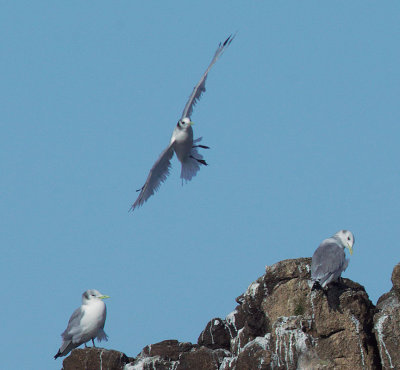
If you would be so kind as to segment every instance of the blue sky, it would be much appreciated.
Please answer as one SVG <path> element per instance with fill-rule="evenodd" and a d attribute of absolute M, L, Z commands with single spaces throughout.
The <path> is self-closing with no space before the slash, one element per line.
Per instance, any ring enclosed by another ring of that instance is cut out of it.
<path fill-rule="evenodd" d="M 235 298 L 263 273 L 266 266 L 287 258 L 311 256 L 321 240 L 344 228 L 352 230 L 357 243 L 345 276 L 364 285 L 373 302 L 391 288 L 390 278 L 393 266 L 398 262 L 398 233 L 400 216 L 399 127 L 400 3 L 392 1 L 381 3 L 367 1 L 339 2 L 206 1 L 198 2 L 131 1 L 1 2 L 0 76 L 1 244 L 0 276 L 2 283 L 2 364 L 3 368 L 44 369 L 61 369 L 61 360 L 53 361 L 69 316 L 80 303 L 82 291 L 92 287 L 110 296 L 105 330 L 110 337 L 105 346 L 135 356 L 145 345 L 170 338 L 194 342 L 211 317 L 225 317 L 236 305 Z M 210 60 L 219 42 L 238 30 L 237 37 L 209 74 L 206 92 L 193 113 L 195 137 L 202 136 L 204 144 L 212 148 L 204 153 L 208 163 L 188 185 L 181 186 L 178 161 L 174 157 L 172 173 L 156 195 L 134 213 L 127 213 L 156 158 L 166 146 L 187 99 Z"/>

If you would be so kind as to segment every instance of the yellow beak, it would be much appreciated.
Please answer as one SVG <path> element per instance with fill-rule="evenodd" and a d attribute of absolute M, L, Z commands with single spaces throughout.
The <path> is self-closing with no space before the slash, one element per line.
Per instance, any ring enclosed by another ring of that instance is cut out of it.
<path fill-rule="evenodd" d="M 348 245 L 348 248 L 351 256 L 353 254 L 353 250 L 352 246 Z"/>
<path fill-rule="evenodd" d="M 100 299 L 104 299 L 111 298 L 109 296 L 105 295 L 102 296 L 98 298 Z"/>

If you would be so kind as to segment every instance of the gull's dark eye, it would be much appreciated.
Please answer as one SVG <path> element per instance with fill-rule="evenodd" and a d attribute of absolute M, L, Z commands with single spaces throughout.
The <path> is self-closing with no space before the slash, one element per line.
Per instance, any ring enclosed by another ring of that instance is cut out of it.
<path fill-rule="evenodd" d="M 347 240 L 350 241 L 350 237 L 348 237 Z"/>

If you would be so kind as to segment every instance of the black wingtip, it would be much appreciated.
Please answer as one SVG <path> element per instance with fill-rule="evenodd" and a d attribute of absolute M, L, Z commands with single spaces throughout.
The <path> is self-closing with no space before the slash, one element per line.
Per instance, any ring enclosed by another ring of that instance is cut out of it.
<path fill-rule="evenodd" d="M 229 35 L 229 36 L 224 42 L 222 46 L 225 47 L 231 38 L 232 35 Z"/>
<path fill-rule="evenodd" d="M 222 45 L 222 47 L 225 47 L 230 45 L 230 44 L 236 36 L 238 31 L 237 30 L 234 34 L 230 34 L 228 38 L 226 39 Z"/>
<path fill-rule="evenodd" d="M 61 354 L 59 350 L 58 352 L 54 357 L 55 361 L 58 357 L 60 357 Z"/>

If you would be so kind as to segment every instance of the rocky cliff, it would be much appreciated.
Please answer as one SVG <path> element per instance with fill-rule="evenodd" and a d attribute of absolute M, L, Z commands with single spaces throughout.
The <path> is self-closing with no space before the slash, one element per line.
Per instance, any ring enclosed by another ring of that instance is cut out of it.
<path fill-rule="evenodd" d="M 308 369 L 400 369 L 400 263 L 394 268 L 392 276 L 393 288 L 379 299 L 376 308 L 370 301 L 364 287 L 347 279 L 331 285 L 328 291 L 311 290 L 310 275 L 311 258 L 301 258 L 279 262 L 266 268 L 266 273 L 250 285 L 244 294 L 235 299 L 238 305 L 225 319 L 212 318 L 199 336 L 197 344 L 179 342 L 175 340 L 168 340 L 147 346 L 133 359 L 120 352 L 96 348 L 76 349 L 63 362 L 63 370 L 101 369 L 120 370 L 192 370 Z"/>

